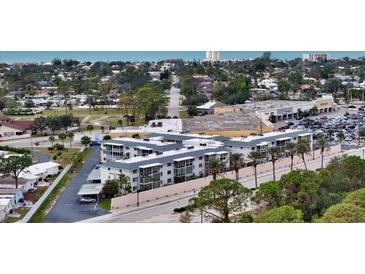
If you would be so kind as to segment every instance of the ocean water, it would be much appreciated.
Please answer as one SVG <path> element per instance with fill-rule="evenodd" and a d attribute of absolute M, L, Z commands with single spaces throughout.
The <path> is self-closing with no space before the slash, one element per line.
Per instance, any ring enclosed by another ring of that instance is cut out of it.
<path fill-rule="evenodd" d="M 205 58 L 205 51 L 0 51 L 0 63 L 29 62 L 44 62 L 51 61 L 55 58 L 66 59 L 75 59 L 81 61 L 89 61 L 93 62 L 98 61 L 156 61 L 168 59 L 200 60 Z M 271 54 L 273 58 L 290 60 L 298 57 L 301 58 L 304 53 L 326 53 L 330 54 L 332 58 L 351 57 L 349 58 L 365 57 L 365 51 L 272 51 Z M 262 55 L 264 51 L 220 51 L 220 58 L 224 60 L 230 59 L 247 58 L 254 58 Z"/>

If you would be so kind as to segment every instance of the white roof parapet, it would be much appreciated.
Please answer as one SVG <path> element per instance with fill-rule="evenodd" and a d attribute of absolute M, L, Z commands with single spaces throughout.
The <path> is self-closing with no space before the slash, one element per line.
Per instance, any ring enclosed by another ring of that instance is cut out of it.
<path fill-rule="evenodd" d="M 174 159 L 174 161 L 181 161 L 195 159 L 195 157 L 187 156 L 189 157 L 185 157 Z"/>
<path fill-rule="evenodd" d="M 160 163 L 152 163 L 154 164 L 142 165 L 144 166 L 139 166 L 139 168 L 147 168 L 157 166 L 162 166 L 162 164 Z"/>

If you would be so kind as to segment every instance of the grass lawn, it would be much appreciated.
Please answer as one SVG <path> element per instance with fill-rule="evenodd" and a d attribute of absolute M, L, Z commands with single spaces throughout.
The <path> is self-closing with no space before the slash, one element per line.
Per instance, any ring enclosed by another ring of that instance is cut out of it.
<path fill-rule="evenodd" d="M 87 149 L 88 150 L 85 150 L 81 153 L 79 153 L 79 158 L 75 162 L 73 166 L 68 173 L 66 173 L 59 183 L 53 190 L 45 200 L 34 215 L 33 216 L 29 222 L 32 223 L 40 223 L 44 221 L 44 217 L 60 196 L 63 191 L 75 174 L 81 167 L 83 160 L 84 159 L 90 154 L 91 150 Z"/>
<path fill-rule="evenodd" d="M 5 223 L 13 223 L 18 221 L 22 219 L 30 209 L 31 208 L 19 208 L 15 210 L 14 211 L 15 214 L 20 214 L 20 217 L 16 218 L 14 217 L 6 216 L 4 220 L 2 221 Z"/>
<path fill-rule="evenodd" d="M 104 199 L 98 202 L 100 203 L 98 205 L 99 207 L 108 211 L 111 210 L 111 199 Z"/>
<path fill-rule="evenodd" d="M 183 110 L 185 111 L 179 111 L 179 117 L 180 119 L 184 119 L 189 118 L 187 112 L 188 111 Z"/>
<path fill-rule="evenodd" d="M 56 162 L 60 164 L 63 168 L 64 167 L 71 162 L 72 157 L 79 151 L 79 148 L 66 148 L 62 151 L 52 150 L 48 150 L 48 148 L 44 147 L 36 147 L 35 150 L 47 154 L 51 157 L 51 160 Z"/>

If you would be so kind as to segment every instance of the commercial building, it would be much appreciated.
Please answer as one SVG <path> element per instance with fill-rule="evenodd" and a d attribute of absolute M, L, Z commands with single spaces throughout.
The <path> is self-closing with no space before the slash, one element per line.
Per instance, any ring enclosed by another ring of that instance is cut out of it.
<path fill-rule="evenodd" d="M 162 140 L 139 139 L 124 137 L 122 138 L 117 138 L 105 141 L 101 144 L 101 162 L 105 162 L 131 158 L 139 156 L 145 156 L 149 154 L 156 153 L 156 154 L 161 153 L 165 151 L 174 150 L 182 147 L 183 146 L 172 142 L 165 142 Z"/>
<path fill-rule="evenodd" d="M 0 120 L 0 141 L 3 140 L 9 140 L 13 139 L 30 137 L 31 129 L 33 122 L 31 121 L 17 121 L 9 119 L 7 120 Z"/>
<path fill-rule="evenodd" d="M 318 113 L 322 113 L 331 112 L 336 110 L 337 106 L 332 95 L 321 95 L 323 96 L 315 100 L 309 101 L 286 101 L 282 100 L 274 101 L 268 100 L 270 101 L 257 102 L 248 104 L 230 105 L 231 106 L 218 107 L 214 109 L 214 115 L 218 116 L 227 113 L 255 113 L 260 116 L 262 113 L 261 119 L 265 120 L 266 119 L 273 123 L 284 120 L 296 118 L 299 116 L 300 112 L 310 112 L 311 109 L 316 108 Z"/>
<path fill-rule="evenodd" d="M 229 152 L 222 147 L 212 146 L 213 147 L 201 146 L 190 146 L 157 154 L 155 153 L 144 156 L 140 156 L 124 160 L 119 160 L 111 162 L 107 162 L 100 167 L 101 177 L 101 182 L 104 183 L 108 180 L 116 178 L 122 173 L 129 178 L 133 192 L 148 190 L 172 184 L 184 182 L 194 178 L 206 176 L 210 174 L 208 163 L 214 159 L 219 159 L 223 164 L 226 171 L 229 166 Z"/>
<path fill-rule="evenodd" d="M 320 61 L 328 61 L 330 59 L 330 55 L 328 54 L 318 53 L 315 53 L 311 54 L 303 54 L 303 61 L 317 62 Z"/>
<path fill-rule="evenodd" d="M 214 114 L 214 109 L 218 107 L 222 107 L 226 105 L 225 104 L 218 101 L 210 101 L 202 105 L 196 107 L 197 113 L 201 115 L 212 114 Z"/>

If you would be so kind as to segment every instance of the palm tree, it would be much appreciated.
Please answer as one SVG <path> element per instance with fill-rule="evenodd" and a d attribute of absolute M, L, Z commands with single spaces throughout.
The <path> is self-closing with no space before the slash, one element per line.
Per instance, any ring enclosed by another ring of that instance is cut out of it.
<path fill-rule="evenodd" d="M 320 137 L 317 142 L 320 148 L 321 156 L 321 167 L 323 170 L 324 158 L 324 153 L 326 142 L 325 138 L 324 137 Z"/>
<path fill-rule="evenodd" d="M 53 148 L 53 146 L 55 141 L 55 137 L 54 136 L 50 136 L 49 139 L 49 143 L 50 141 Z"/>
<path fill-rule="evenodd" d="M 64 141 L 67 137 L 68 136 L 64 133 L 62 133 L 58 135 L 58 137 L 62 142 L 64 146 Z"/>
<path fill-rule="evenodd" d="M 290 143 L 287 143 L 285 147 L 288 153 L 291 160 L 291 171 L 293 171 L 293 167 L 294 157 L 296 153 L 296 144 L 292 142 L 288 142 Z"/>
<path fill-rule="evenodd" d="M 300 139 L 296 145 L 296 150 L 297 154 L 301 157 L 306 170 L 307 170 L 307 166 L 305 160 L 305 155 L 309 153 L 310 151 L 310 149 L 308 141 L 305 139 Z"/>
<path fill-rule="evenodd" d="M 252 166 L 254 170 L 255 180 L 255 187 L 257 190 L 258 185 L 257 184 L 257 167 L 261 158 L 260 156 L 261 156 L 259 152 L 255 151 L 251 151 L 248 155 L 248 160 L 249 158 L 252 163 Z"/>
<path fill-rule="evenodd" d="M 230 166 L 231 170 L 234 170 L 236 174 L 236 179 L 238 182 L 239 178 L 239 169 L 243 167 L 244 163 L 240 154 L 236 153 L 230 155 Z"/>
<path fill-rule="evenodd" d="M 340 145 L 342 142 L 345 138 L 345 136 L 343 132 L 341 131 L 337 133 L 337 137 L 338 137 L 340 141 Z"/>
<path fill-rule="evenodd" d="M 93 125 L 87 125 L 87 129 L 90 133 L 91 136 L 91 132 L 93 129 Z"/>
<path fill-rule="evenodd" d="M 218 175 L 223 172 L 224 168 L 223 163 L 218 159 L 213 159 L 208 163 L 208 167 L 209 173 L 213 176 L 213 180 L 216 180 Z"/>
<path fill-rule="evenodd" d="M 69 139 L 70 144 L 70 148 L 72 148 L 72 142 L 74 137 L 74 133 L 73 132 L 69 132 L 67 135 L 67 136 Z"/>
<path fill-rule="evenodd" d="M 275 146 L 274 146 L 267 148 L 267 152 L 270 156 L 272 162 L 273 170 L 273 178 L 274 182 L 276 180 L 275 171 L 275 164 L 278 159 L 279 161 L 279 148 Z"/>

